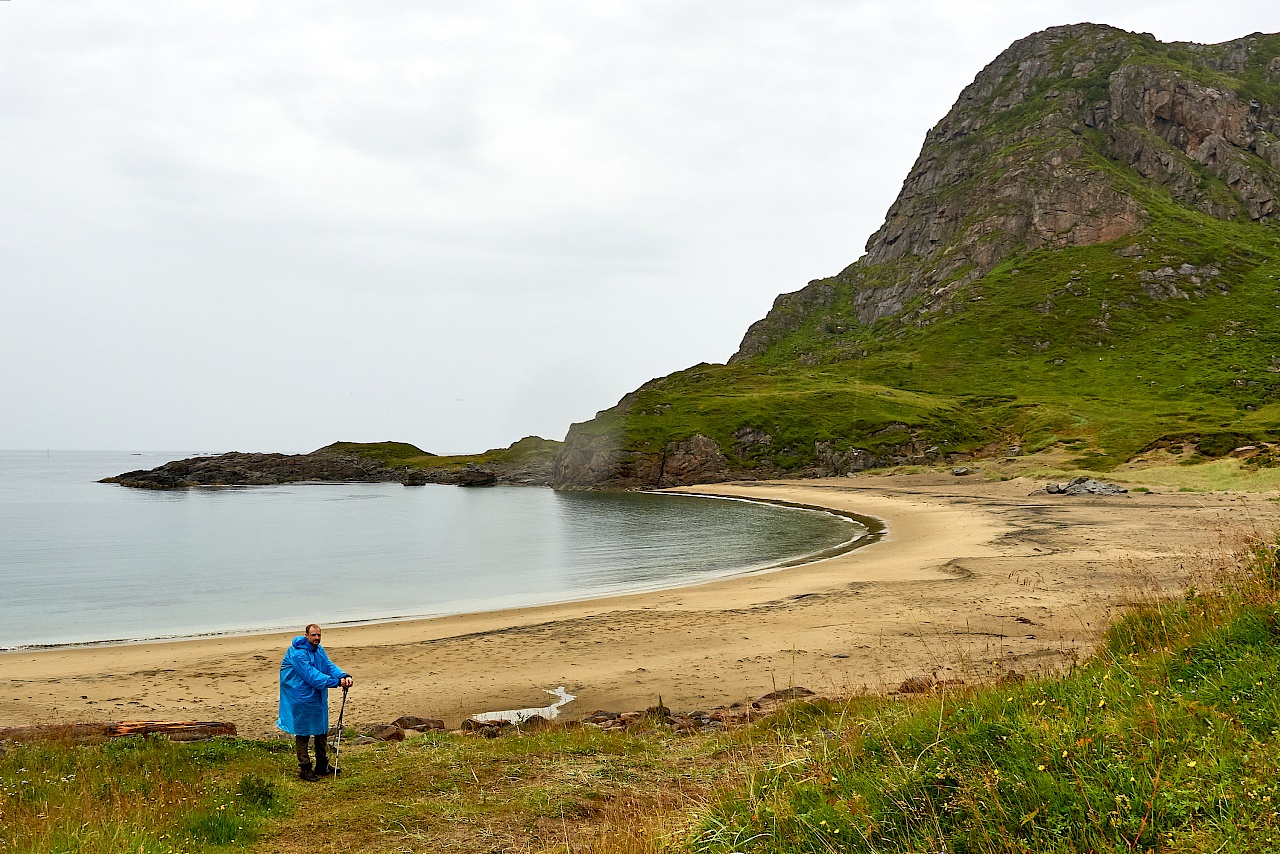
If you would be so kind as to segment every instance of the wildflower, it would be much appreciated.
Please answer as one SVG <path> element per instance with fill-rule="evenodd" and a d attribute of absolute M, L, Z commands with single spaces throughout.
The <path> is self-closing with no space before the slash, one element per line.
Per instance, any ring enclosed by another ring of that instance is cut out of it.
<path fill-rule="evenodd" d="M 1186 763 L 1188 768 L 1195 768 L 1197 764 L 1196 760 L 1191 760 Z"/>
<path fill-rule="evenodd" d="M 1046 765 L 1041 764 L 1037 766 L 1037 770 L 1039 771 L 1043 771 L 1046 769 Z"/>

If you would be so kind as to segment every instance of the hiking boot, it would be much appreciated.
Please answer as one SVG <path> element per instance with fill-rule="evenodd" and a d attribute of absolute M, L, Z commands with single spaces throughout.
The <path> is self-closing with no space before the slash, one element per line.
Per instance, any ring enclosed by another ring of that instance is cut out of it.
<path fill-rule="evenodd" d="M 310 762 L 300 765 L 299 772 L 300 779 L 310 782 L 314 782 L 320 779 L 318 775 L 312 770 L 312 766 Z"/>
<path fill-rule="evenodd" d="M 340 769 L 336 769 L 327 763 L 327 762 L 316 767 L 315 772 L 319 777 L 323 777 L 327 776 L 340 774 Z"/>

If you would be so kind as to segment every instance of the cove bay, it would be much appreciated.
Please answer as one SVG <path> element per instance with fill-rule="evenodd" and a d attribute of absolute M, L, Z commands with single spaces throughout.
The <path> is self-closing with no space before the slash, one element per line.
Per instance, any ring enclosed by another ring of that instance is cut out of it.
<path fill-rule="evenodd" d="M 431 485 L 312 483 L 277 486 L 149 491 L 95 482 L 124 469 L 156 466 L 183 453 L 3 451 L 0 459 L 0 648 L 136 640 L 290 628 L 313 620 L 329 624 L 486 611 L 682 585 L 765 568 L 839 546 L 866 533 L 860 524 L 835 514 L 742 501 L 643 493 L 563 492 L 527 487 L 465 488 Z"/>

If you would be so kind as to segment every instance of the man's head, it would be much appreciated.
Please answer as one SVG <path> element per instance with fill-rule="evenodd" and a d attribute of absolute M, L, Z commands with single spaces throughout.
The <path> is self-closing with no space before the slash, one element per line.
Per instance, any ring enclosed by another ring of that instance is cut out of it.
<path fill-rule="evenodd" d="M 313 623 L 306 626 L 305 633 L 308 642 L 314 646 L 320 645 L 321 641 L 321 629 L 319 625 Z"/>

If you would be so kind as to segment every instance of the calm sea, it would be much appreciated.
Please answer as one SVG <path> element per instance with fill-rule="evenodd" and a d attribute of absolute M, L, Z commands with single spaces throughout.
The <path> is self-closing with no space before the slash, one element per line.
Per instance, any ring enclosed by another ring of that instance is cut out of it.
<path fill-rule="evenodd" d="M 190 453 L 28 452 L 0 452 L 0 648 L 291 628 L 313 621 L 328 623 L 473 612 L 673 586 L 759 569 L 848 542 L 866 532 L 858 523 L 826 513 L 736 501 L 644 494 L 563 493 L 528 487 L 459 488 L 446 486 L 406 487 L 396 484 L 315 484 L 154 492 L 96 483 L 101 477 L 154 466 Z"/>

